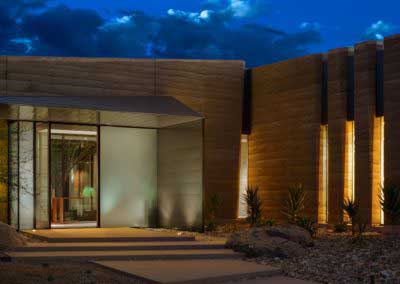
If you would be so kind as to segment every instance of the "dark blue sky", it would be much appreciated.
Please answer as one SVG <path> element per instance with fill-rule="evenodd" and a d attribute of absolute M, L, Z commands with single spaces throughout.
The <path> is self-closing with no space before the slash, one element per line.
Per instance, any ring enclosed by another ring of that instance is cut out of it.
<path fill-rule="evenodd" d="M 352 45 L 357 42 L 372 39 L 380 39 L 384 36 L 400 32 L 400 20 L 397 14 L 400 9 L 400 0 L 338 0 L 334 1 L 310 0 L 201 0 L 197 1 L 183 0 L 113 0 L 0 0 L 0 53 L 15 55 L 93 56 L 122 57 L 196 58 L 213 59 L 244 59 L 249 66 L 261 65 L 310 53 L 323 52 L 333 48 Z"/>

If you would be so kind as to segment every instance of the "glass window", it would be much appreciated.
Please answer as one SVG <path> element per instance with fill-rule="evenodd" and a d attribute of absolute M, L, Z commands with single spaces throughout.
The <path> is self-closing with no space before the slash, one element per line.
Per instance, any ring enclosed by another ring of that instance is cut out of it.
<path fill-rule="evenodd" d="M 18 214 L 18 196 L 19 174 L 18 147 L 19 147 L 18 139 L 19 134 L 19 126 L 18 122 L 13 122 L 9 124 L 9 190 L 10 212 L 10 223 L 12 227 L 19 228 L 18 219 L 19 219 Z"/>
<path fill-rule="evenodd" d="M 33 174 L 34 166 L 34 150 L 33 152 L 34 137 L 33 122 L 20 122 L 19 125 L 19 207 L 19 225 L 20 229 L 34 229 L 34 178 Z"/>
<path fill-rule="evenodd" d="M 97 190 L 98 170 L 97 127 L 93 126 L 51 124 L 50 164 L 51 206 L 51 225 L 53 228 L 78 227 L 97 227 Z"/>

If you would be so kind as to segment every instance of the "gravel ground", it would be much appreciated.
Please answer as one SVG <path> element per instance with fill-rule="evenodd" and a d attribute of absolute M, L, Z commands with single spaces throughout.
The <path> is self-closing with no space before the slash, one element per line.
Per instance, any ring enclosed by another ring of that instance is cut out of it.
<path fill-rule="evenodd" d="M 123 284 L 127 283 L 132 284 L 146 284 L 141 280 L 137 279 L 115 272 L 102 268 L 94 264 L 88 263 L 69 263 L 65 262 L 43 263 L 38 263 L 38 264 L 18 262 L 10 263 L 0 262 L 0 283 L 9 284 L 35 284 L 50 283 L 65 284 L 69 283 L 80 284 L 110 284 Z"/>
<path fill-rule="evenodd" d="M 400 283 L 400 238 L 390 240 L 377 235 L 371 235 L 363 237 L 360 241 L 354 242 L 350 236 L 338 234 L 333 234 L 320 237 L 315 242 L 315 246 L 307 249 L 308 251 L 305 256 L 296 258 L 282 260 L 277 258 L 273 259 L 266 257 L 255 258 L 258 263 L 271 264 L 282 268 L 286 275 L 295 278 L 307 280 L 311 280 L 322 283 Z"/>

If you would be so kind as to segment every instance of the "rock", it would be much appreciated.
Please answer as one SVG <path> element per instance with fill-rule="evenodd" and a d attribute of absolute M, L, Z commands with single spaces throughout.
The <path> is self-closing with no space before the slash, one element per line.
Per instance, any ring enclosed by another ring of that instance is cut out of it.
<path fill-rule="evenodd" d="M 266 231 L 269 236 L 275 237 L 279 237 L 295 242 L 304 246 L 313 246 L 314 243 L 312 238 L 309 232 L 302 228 L 298 226 L 294 225 L 291 225 L 287 224 L 289 225 L 273 226 L 266 227 Z"/>
<path fill-rule="evenodd" d="M 0 251 L 7 250 L 20 246 L 24 246 L 26 243 L 24 237 L 19 233 L 12 227 L 4 223 L 0 222 Z"/>
<path fill-rule="evenodd" d="M 307 236 L 308 232 L 302 229 L 298 230 L 295 226 L 279 226 L 273 227 L 267 226 L 269 227 L 262 227 L 252 228 L 249 230 L 233 233 L 226 243 L 226 247 L 245 253 L 249 256 L 255 257 L 260 256 L 280 257 L 285 258 L 303 256 L 306 252 L 305 247 L 313 244 L 311 237 Z"/>

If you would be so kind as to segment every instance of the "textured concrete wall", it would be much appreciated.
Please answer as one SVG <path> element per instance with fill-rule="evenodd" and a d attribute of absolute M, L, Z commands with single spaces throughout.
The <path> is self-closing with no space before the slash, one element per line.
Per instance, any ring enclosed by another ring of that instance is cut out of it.
<path fill-rule="evenodd" d="M 7 57 L 3 56 L 0 56 L 0 95 L 4 95 L 6 91 L 6 87 L 7 65 Z"/>
<path fill-rule="evenodd" d="M 252 132 L 249 138 L 249 184 L 259 187 L 264 206 L 264 217 L 279 220 L 284 219 L 281 213 L 283 200 L 286 196 L 288 188 L 291 184 L 302 183 L 307 193 L 306 204 L 306 213 L 317 219 L 317 213 L 319 182 L 318 177 L 319 169 L 318 165 L 320 144 L 321 100 L 322 66 L 322 55 L 313 55 L 253 69 L 252 118 Z"/>
<path fill-rule="evenodd" d="M 400 149 L 399 145 L 400 141 L 400 98 L 399 94 L 400 86 L 400 35 L 386 38 L 384 42 L 384 108 L 385 130 L 385 182 L 400 184 Z"/>
<path fill-rule="evenodd" d="M 154 60 L 140 59 L 78 58 L 34 57 L 7 57 L 7 95 L 12 96 L 25 95 L 29 96 L 42 95 L 64 95 L 68 96 L 87 95 L 155 95 Z"/>
<path fill-rule="evenodd" d="M 329 159 L 328 173 L 329 177 L 328 186 L 328 223 L 335 223 L 343 221 L 342 203 L 344 199 L 345 187 L 345 175 L 346 167 L 345 163 L 347 107 L 347 73 L 349 49 L 345 48 L 330 51 L 328 54 L 328 129 Z"/>
<path fill-rule="evenodd" d="M 157 60 L 156 79 L 157 95 L 173 96 L 191 108 L 203 114 L 205 118 L 204 127 L 204 175 L 205 197 L 206 204 L 214 193 L 218 193 L 224 201 L 218 213 L 218 217 L 229 218 L 236 218 L 238 213 L 239 162 L 241 128 L 242 124 L 242 101 L 243 87 L 244 65 L 242 61 L 206 61 L 184 60 Z"/>
<path fill-rule="evenodd" d="M 380 174 L 381 169 L 380 164 L 380 146 L 381 142 L 380 131 L 380 119 L 376 118 L 376 66 L 377 62 L 376 57 L 378 46 L 376 41 L 358 44 L 355 48 L 354 56 L 355 64 L 355 111 L 354 115 L 355 125 L 355 199 L 359 204 L 361 213 L 368 223 L 378 224 L 380 220 L 379 198 Z"/>
<path fill-rule="evenodd" d="M 236 218 L 237 214 L 239 173 L 240 138 L 242 121 L 242 104 L 244 61 L 174 60 L 87 58 L 18 57 L 3 57 L 3 62 L 7 60 L 7 72 L 1 71 L 6 65 L 0 61 L 0 95 L 5 94 L 10 96 L 23 95 L 64 95 L 68 96 L 89 95 L 160 95 L 173 96 L 205 117 L 204 138 L 204 164 L 205 196 L 206 202 L 213 193 L 219 193 L 224 201 L 219 213 L 219 217 L 230 218 Z M 1 92 L 2 82 L 6 72 L 7 74 L 7 92 Z"/>
<path fill-rule="evenodd" d="M 162 129 L 158 129 L 158 208 L 159 224 L 164 227 L 195 229 L 201 229 L 203 221 L 203 162 L 203 136 L 202 121 L 195 122 Z"/>
<path fill-rule="evenodd" d="M 0 222 L 8 223 L 8 128 L 7 121 L 0 120 Z"/>

